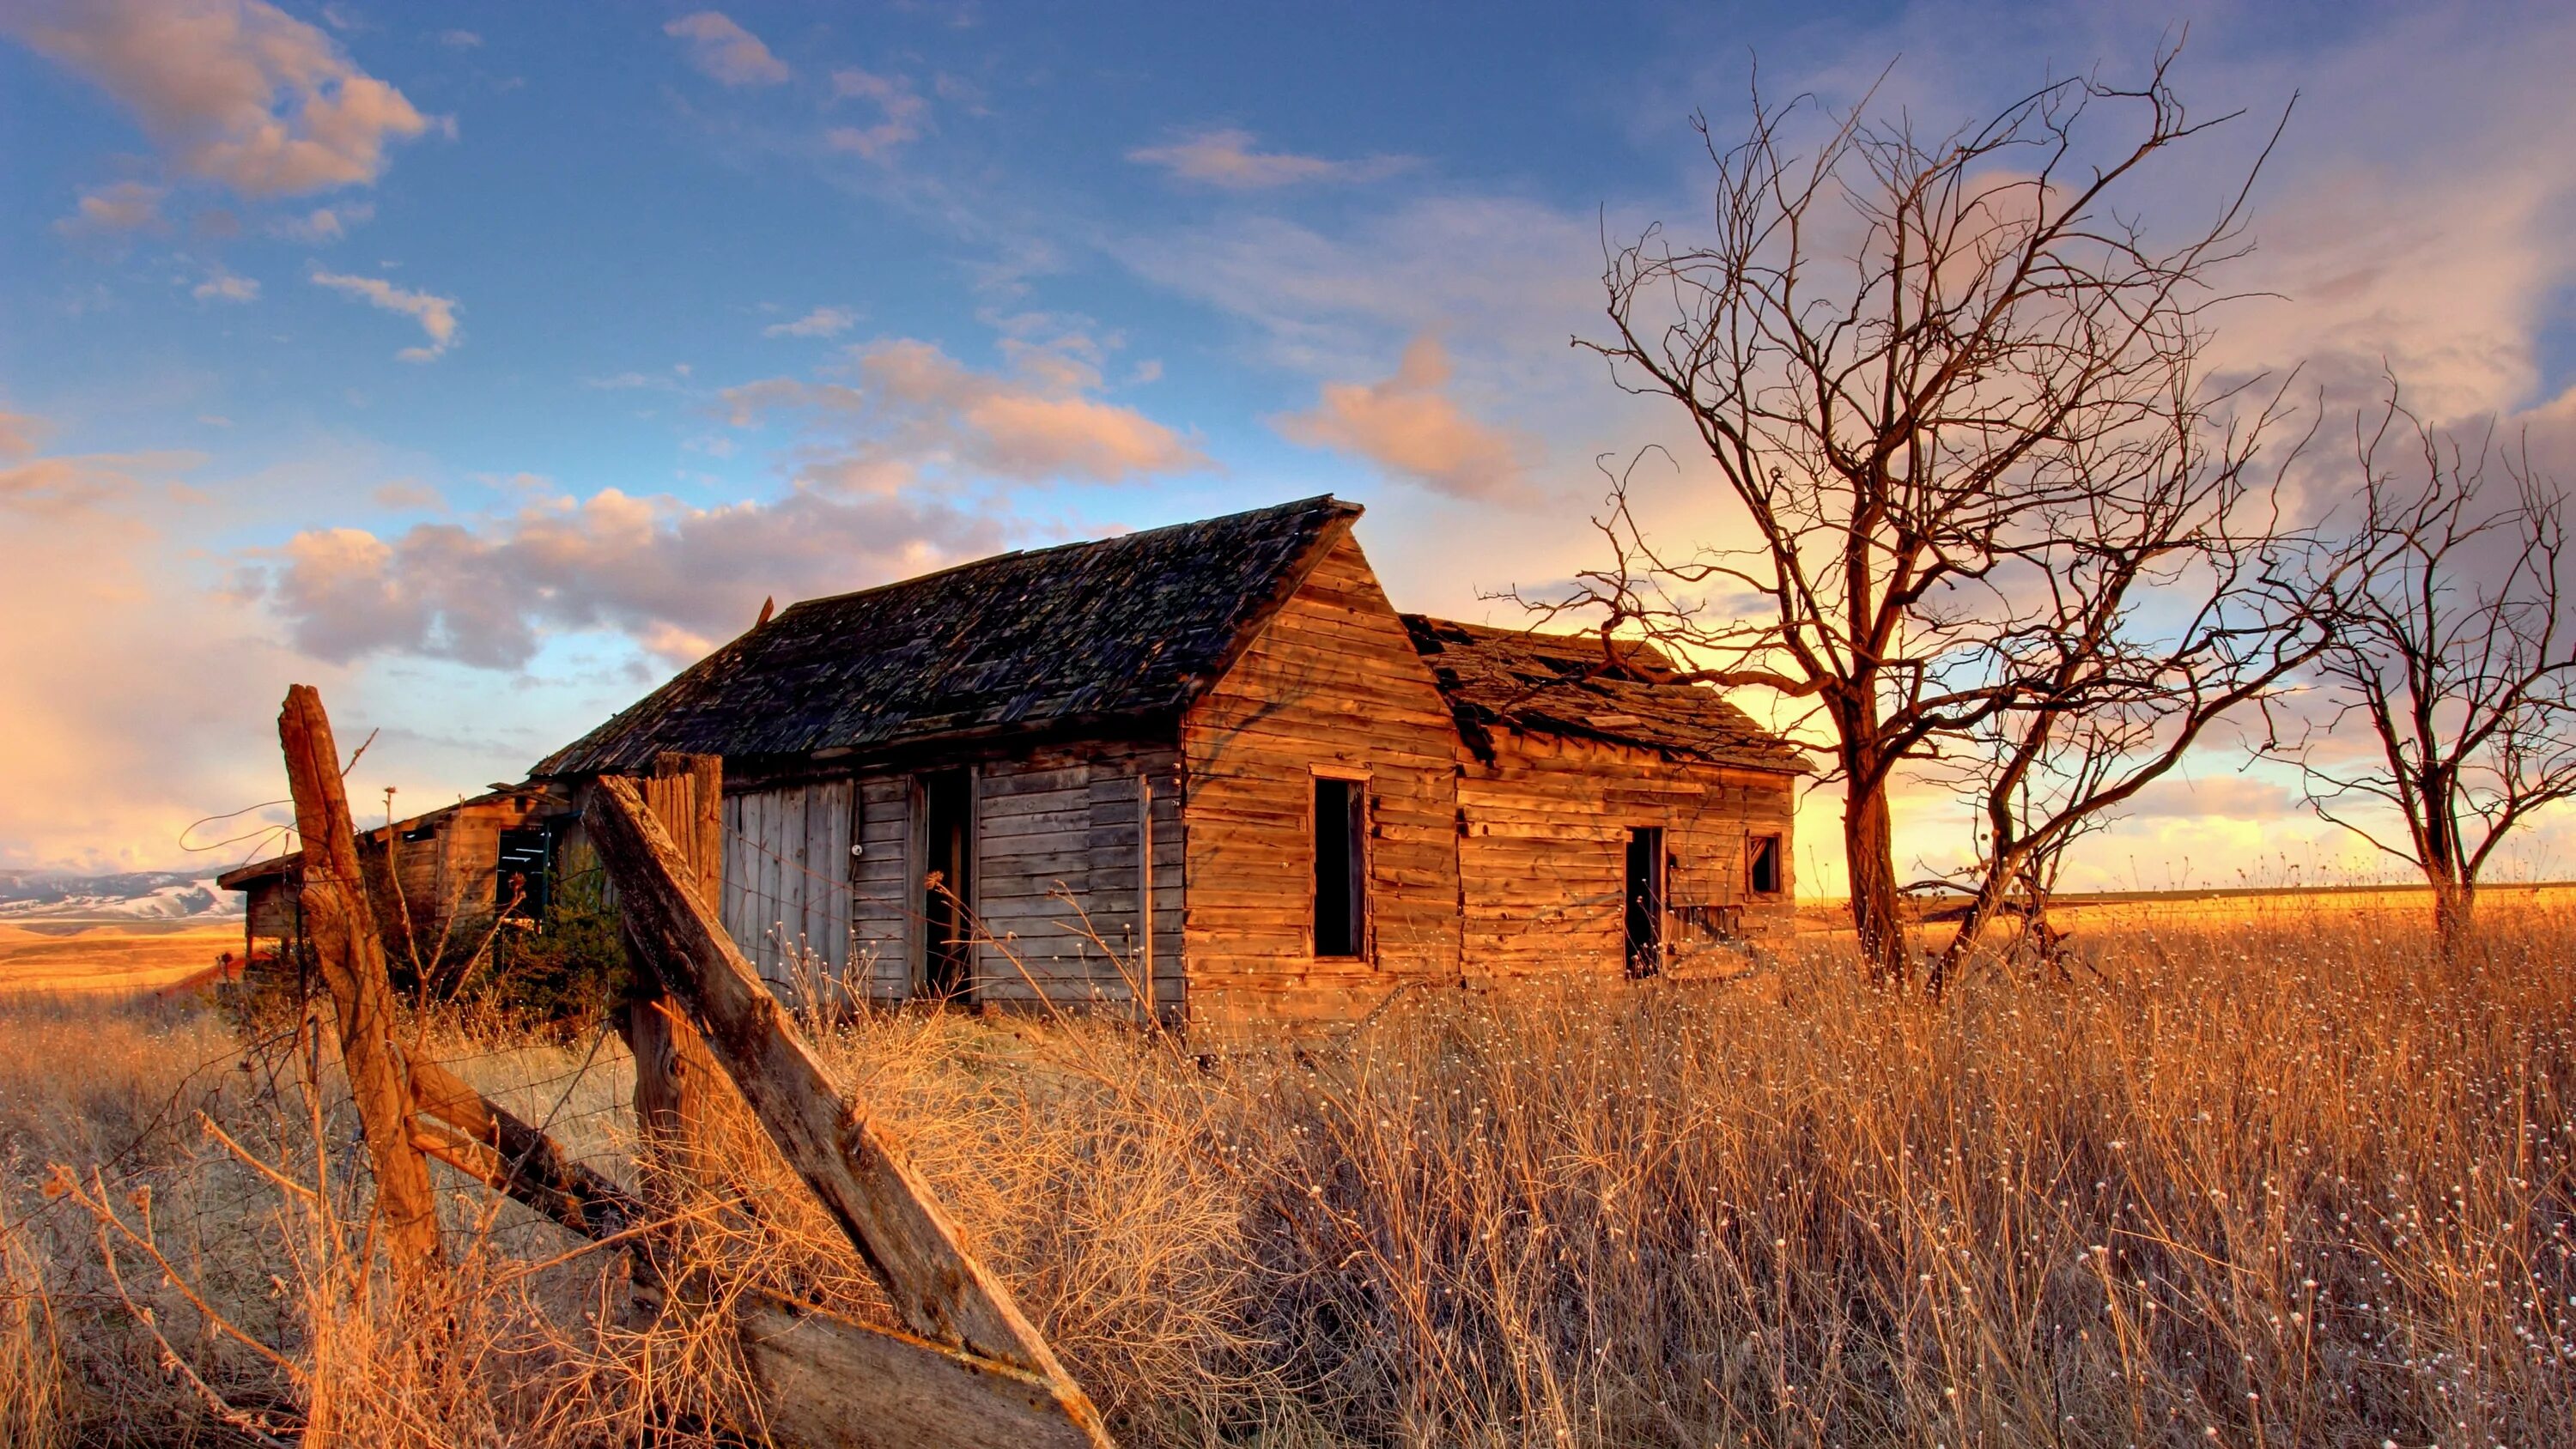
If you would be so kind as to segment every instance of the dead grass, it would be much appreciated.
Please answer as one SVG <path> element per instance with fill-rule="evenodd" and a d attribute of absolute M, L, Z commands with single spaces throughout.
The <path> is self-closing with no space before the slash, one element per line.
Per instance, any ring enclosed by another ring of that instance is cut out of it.
<path fill-rule="evenodd" d="M 210 967 L 227 951 L 237 955 L 244 949 L 241 925 L 238 921 L 210 926 L 169 923 L 0 923 L 0 996 L 13 993 L 135 992 L 167 986 Z"/>
<path fill-rule="evenodd" d="M 824 1048 L 892 1129 L 1133 1443 L 1336 1444 L 2539 1444 L 2576 1442 L 2576 1193 L 2569 1178 L 2576 1042 L 2576 915 L 2534 904 L 2490 913 L 2479 960 L 2437 965 L 2412 914 L 2292 910 L 2081 934 L 2088 962 L 2069 983 L 1986 973 L 1940 1010 L 1875 997 L 1833 958 L 1787 961 L 1728 984 L 1413 1001 L 1343 1041 L 1201 1063 L 1124 1028 L 913 1014 L 866 1016 L 830 1032 Z M 48 1163 L 107 1163 L 115 1211 L 151 1222 L 176 1275 L 293 1368 L 269 1365 L 149 1282 L 171 1350 L 237 1408 L 383 1445 L 684 1442 L 697 1418 L 745 1412 L 718 1342 L 619 1327 L 617 1276 L 599 1254 L 546 1265 L 570 1243 L 459 1188 L 449 1218 L 462 1267 L 441 1304 L 402 1304 L 373 1275 L 346 1122 L 298 1123 L 291 1062 L 242 1054 L 208 1015 L 11 1003 L 0 1018 L 0 1439 L 114 1442 L 228 1441 L 105 1283 L 92 1215 L 33 1192 Z M 437 1051 L 612 1164 L 626 1151 L 617 1049 L 438 1038 Z M 730 1263 L 809 1285 L 836 1260 L 809 1225 L 777 1213 L 742 1216 L 699 1240 Z M 176 1094 L 327 1193 L 302 1203 L 156 1105 Z M 174 1069 L 228 1053 L 234 1065 L 182 1084 Z M 756 1185 L 767 1168 L 740 1151 L 725 1171 Z"/>

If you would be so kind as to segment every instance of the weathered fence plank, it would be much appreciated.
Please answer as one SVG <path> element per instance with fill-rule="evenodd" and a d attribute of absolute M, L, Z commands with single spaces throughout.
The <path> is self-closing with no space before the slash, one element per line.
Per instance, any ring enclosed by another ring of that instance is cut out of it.
<path fill-rule="evenodd" d="M 732 1097 L 710 1053 L 686 1017 L 666 1007 L 667 986 L 650 951 L 634 951 L 636 980 L 621 1028 L 636 1064 L 634 1100 L 642 1148 L 640 1164 L 647 1196 L 665 1216 L 687 1197 L 684 1183 L 707 1187 L 712 1129 Z M 687 864 L 684 881 L 705 903 L 721 902 L 724 836 L 721 757 L 667 753 L 656 756 L 653 775 L 643 783 L 643 796 Z"/>
<path fill-rule="evenodd" d="M 393 1033 L 394 1005 L 381 938 L 364 885 L 334 737 L 317 689 L 294 684 L 285 698 L 278 725 L 304 855 L 299 903 L 321 974 L 335 1004 L 344 1067 L 351 1085 L 376 1183 L 378 1218 L 398 1279 L 416 1285 L 443 1262 L 428 1163 L 416 1147 L 409 1073 Z"/>
<path fill-rule="evenodd" d="M 564 1156 L 548 1135 L 490 1101 L 443 1066 L 431 1061 L 409 1062 L 412 1093 L 418 1110 L 450 1128 L 465 1146 L 430 1135 L 413 1139 L 427 1152 L 519 1200 L 574 1232 L 596 1239 L 611 1236 L 644 1221 L 644 1205 L 612 1180 Z"/>
<path fill-rule="evenodd" d="M 609 776 L 597 782 L 584 816 L 585 826 L 615 884 L 630 940 L 653 951 L 667 983 L 694 1009 L 710 1045 L 790 1164 L 800 1173 L 884 1284 L 898 1313 L 914 1334 L 1020 1370 L 1046 1384 L 1058 1411 L 1091 1445 L 1109 1444 L 1098 1413 L 1000 1283 L 963 1248 L 953 1224 L 862 1109 L 852 1109 L 771 993 L 729 940 L 714 909 L 691 885 L 690 864 L 631 781 Z"/>

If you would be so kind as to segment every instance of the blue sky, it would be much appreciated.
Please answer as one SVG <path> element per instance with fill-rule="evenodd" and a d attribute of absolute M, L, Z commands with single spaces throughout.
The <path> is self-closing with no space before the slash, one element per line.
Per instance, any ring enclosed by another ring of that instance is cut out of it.
<path fill-rule="evenodd" d="M 2308 371 L 2342 405 L 2385 361 L 2435 415 L 2529 428 L 2546 458 L 2570 426 L 2569 224 L 2576 165 L 2561 79 L 2576 62 L 2576 23 L 2542 6 L 1548 6 L 302 6 L 211 0 L 0 1 L 0 609 L 0 866 L 184 865 L 187 822 L 276 794 L 272 712 L 288 681 L 320 683 L 346 733 L 382 730 L 356 782 L 419 809 L 518 771 L 750 620 L 760 602 L 856 588 L 963 557 L 1332 490 L 1370 505 L 1362 536 L 1399 605 L 1505 621 L 1495 590 L 1556 580 L 1589 563 L 1594 458 L 1678 435 L 1567 343 L 1599 314 L 1600 238 L 1690 219 L 1707 199 L 1690 113 L 1739 126 L 1753 57 L 1769 91 L 1847 105 L 1865 89 L 1943 129 L 2069 70 L 2130 71 L 2188 26 L 2181 91 L 2209 113 L 2248 108 L 2198 164 L 2240 162 L 2296 92 L 2299 103 L 2259 197 L 2247 302 L 2221 324 L 2226 361 Z M 2271 781 L 2214 759 L 2099 846 L 2095 875 L 2150 884 L 2345 860 Z M 1686 468 L 1657 503 L 1667 527 L 1719 536 L 1726 511 Z M 1910 808 L 1913 850 L 1935 859 L 1948 827 L 1928 800 Z M 2187 170 L 2151 183 L 2178 215 L 2208 199 Z M 1808 846 L 1832 840 L 1828 800 L 1806 816 Z"/>

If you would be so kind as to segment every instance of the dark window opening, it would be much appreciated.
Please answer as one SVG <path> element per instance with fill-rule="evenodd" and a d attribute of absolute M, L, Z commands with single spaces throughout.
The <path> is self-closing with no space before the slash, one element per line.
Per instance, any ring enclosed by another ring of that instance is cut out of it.
<path fill-rule="evenodd" d="M 1776 834 L 1751 838 L 1748 859 L 1748 883 L 1750 891 L 1757 895 L 1778 894 L 1782 889 L 1782 838 Z"/>
<path fill-rule="evenodd" d="M 502 829 L 498 834 L 495 909 L 517 918 L 542 921 L 546 914 L 550 894 L 551 852 L 550 832 L 542 825 Z"/>
<path fill-rule="evenodd" d="M 1358 957 L 1365 954 L 1366 895 L 1365 804 L 1364 782 L 1320 777 L 1314 780 L 1314 954 L 1319 957 Z"/>
<path fill-rule="evenodd" d="M 970 905 L 973 898 L 971 836 L 972 788 L 967 770 L 940 771 L 923 776 L 922 914 L 924 937 L 922 984 L 926 994 L 939 998 L 963 998 L 971 995 L 973 950 Z"/>
<path fill-rule="evenodd" d="M 438 833 L 438 826 L 434 823 L 415 826 L 401 832 L 401 840 L 407 843 L 415 843 L 434 840 Z"/>
<path fill-rule="evenodd" d="M 1626 848 L 1625 881 L 1625 936 L 1627 969 L 1632 976 L 1656 975 L 1662 964 L 1665 875 L 1664 832 L 1660 827 L 1631 828 Z"/>

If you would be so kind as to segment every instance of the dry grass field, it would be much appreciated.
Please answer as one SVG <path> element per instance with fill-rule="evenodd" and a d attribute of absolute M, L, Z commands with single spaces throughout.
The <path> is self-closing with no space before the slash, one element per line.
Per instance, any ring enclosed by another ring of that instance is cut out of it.
<path fill-rule="evenodd" d="M 227 951 L 238 955 L 243 948 L 239 921 L 211 925 L 86 923 L 0 924 L 0 994 L 31 991 L 51 993 L 134 992 L 168 986 L 209 968 Z"/>
<path fill-rule="evenodd" d="M 2413 911 L 2299 904 L 2076 924 L 2081 960 L 2065 978 L 1986 969 L 1939 1008 L 1874 995 L 1828 939 L 1737 978 L 1572 995 L 1414 999 L 1334 1043 L 1204 1062 L 1113 1025 L 871 1014 L 823 1032 L 844 1083 L 875 1106 L 1133 1445 L 2544 1445 L 2576 1442 L 2576 913 L 2557 900 L 2497 901 L 2471 958 L 2438 963 Z M 721 1442 L 704 1423 L 746 1413 L 719 1335 L 625 1326 L 617 1265 L 449 1178 L 453 1284 L 435 1304 L 399 1301 L 370 1266 L 351 1127 L 288 1021 L 266 1020 L 248 1044 L 209 1009 L 21 996 L 0 1014 L 0 1444 L 317 1442 L 580 1445 Z M 423 1045 L 623 1174 L 625 1065 L 612 1038 L 541 1044 L 424 1026 Z M 857 1276 L 805 1222 L 713 1205 L 692 1222 L 695 1245 L 730 1271 L 866 1306 Z M 753 1188 L 775 1167 L 746 1148 L 725 1169 Z"/>

